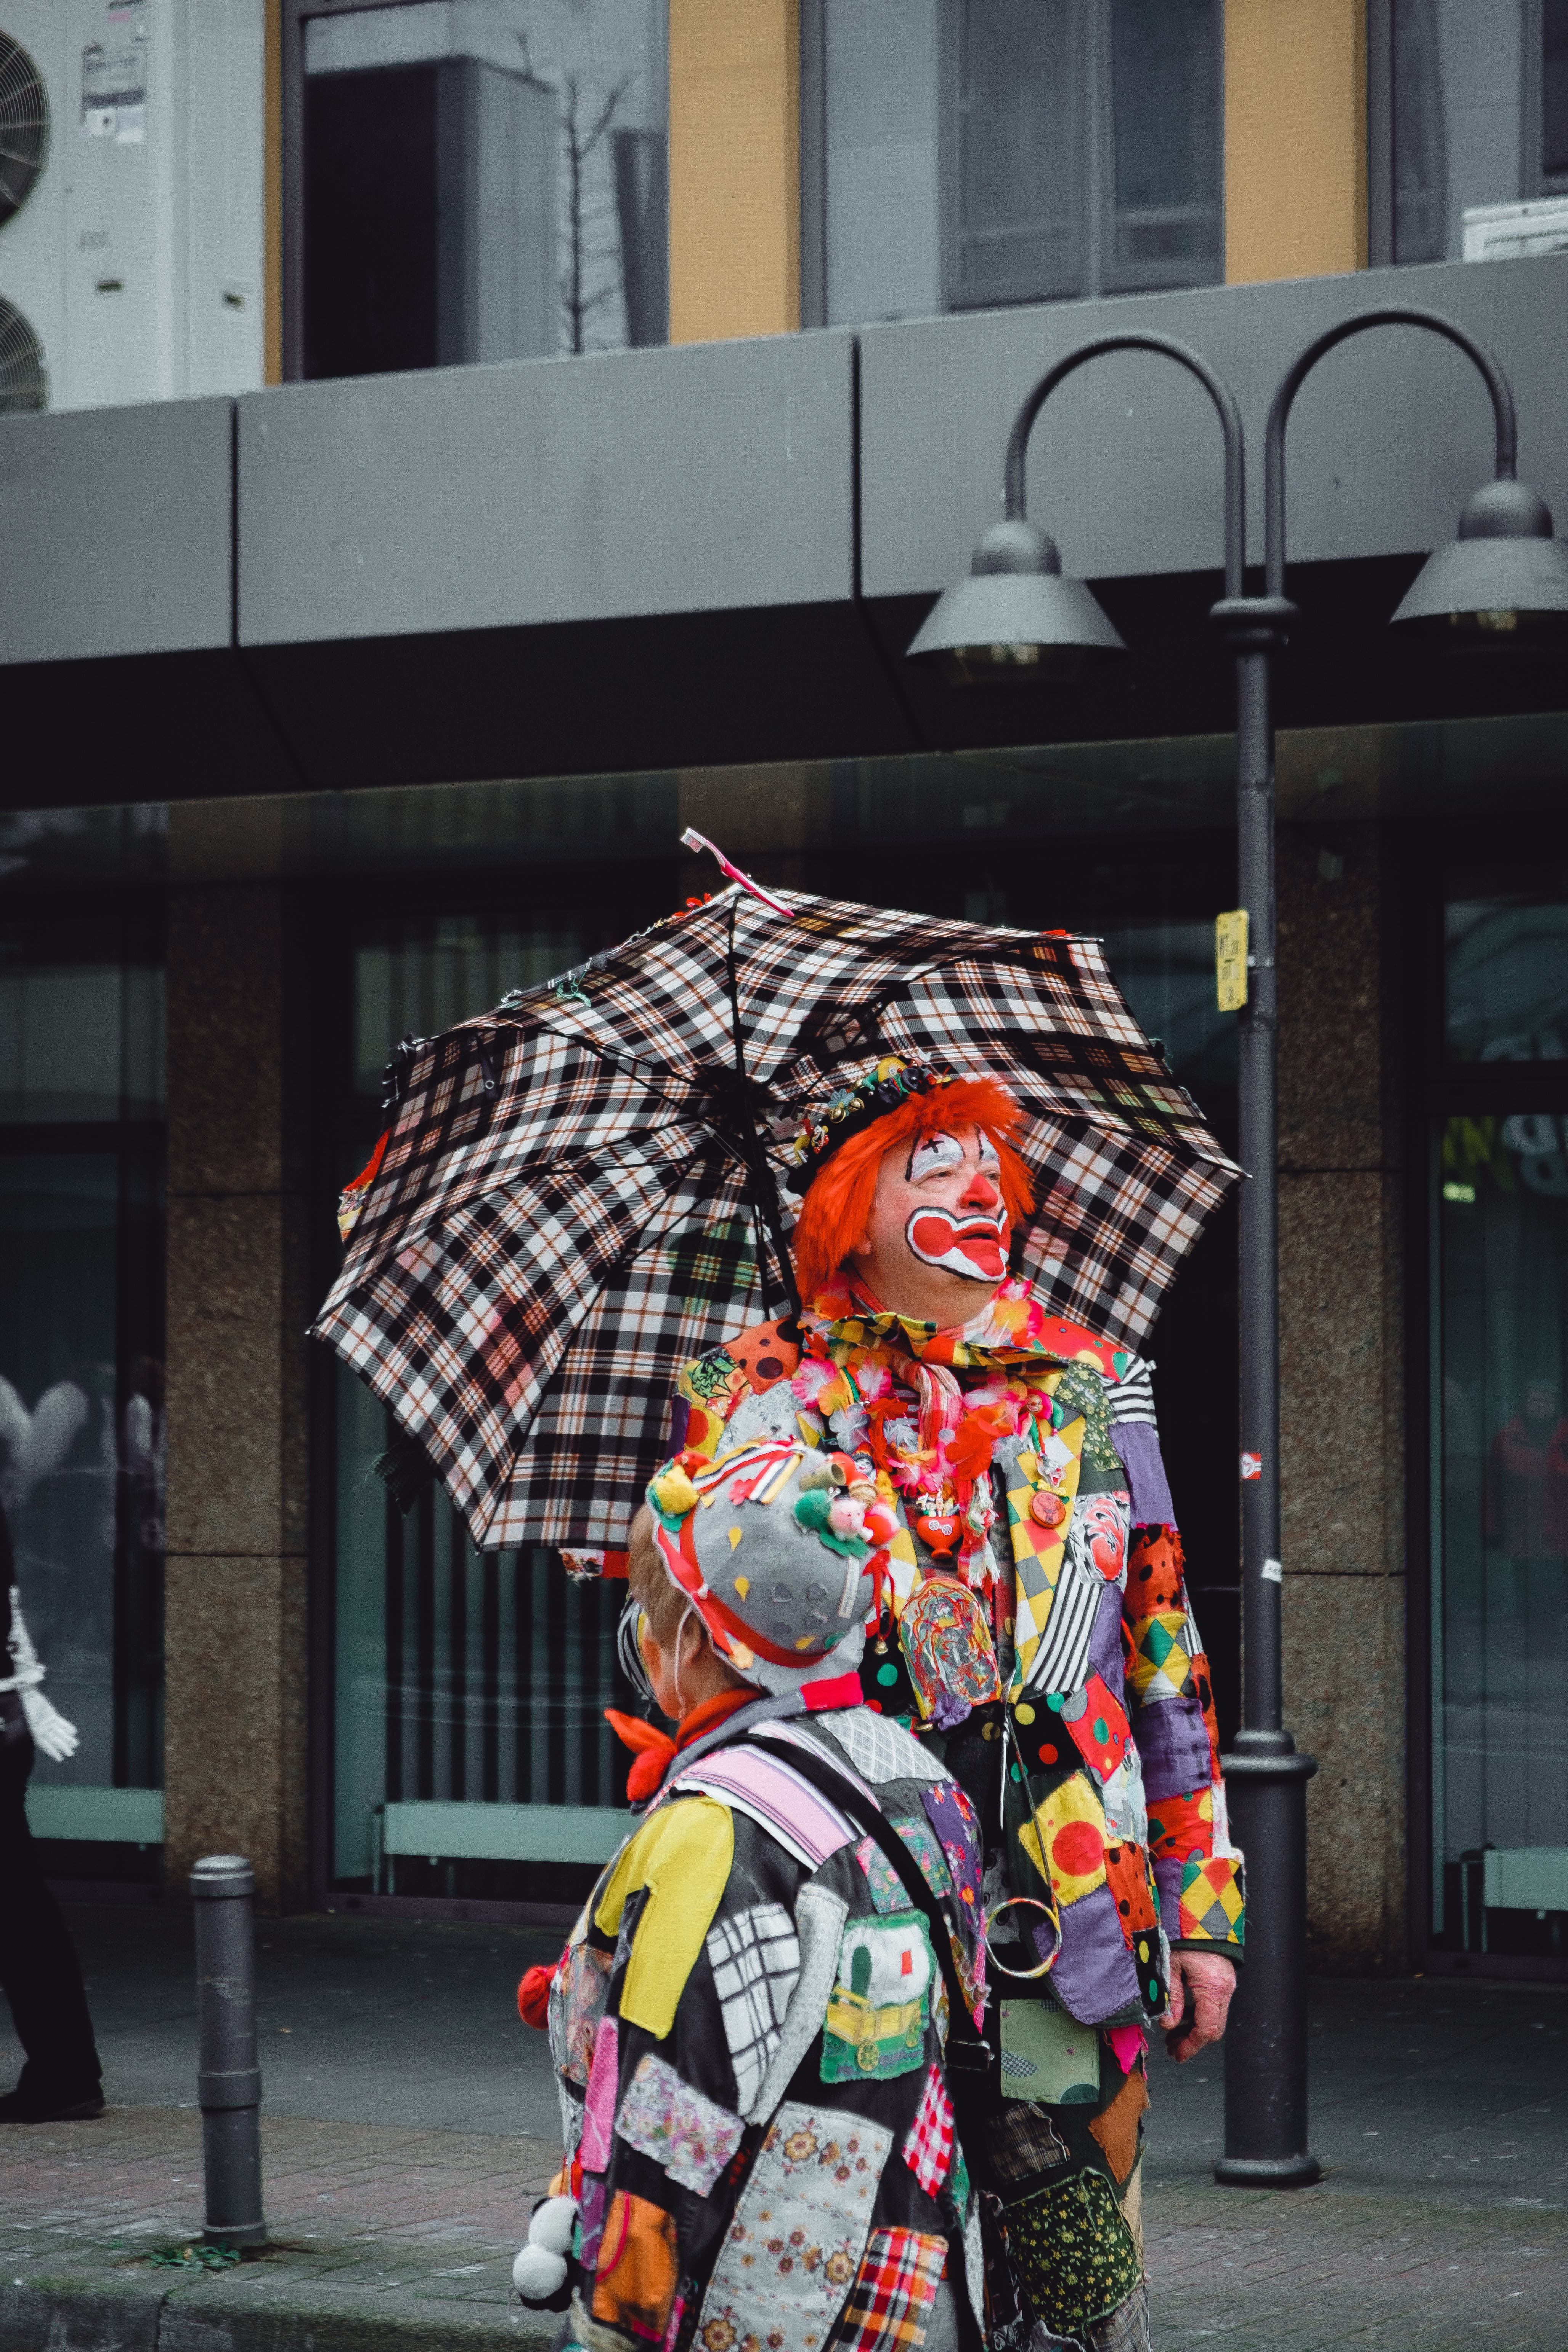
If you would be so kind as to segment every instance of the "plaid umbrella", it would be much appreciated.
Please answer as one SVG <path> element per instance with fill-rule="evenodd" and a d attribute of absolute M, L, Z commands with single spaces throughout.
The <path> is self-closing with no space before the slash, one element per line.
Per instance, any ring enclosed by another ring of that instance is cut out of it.
<path fill-rule="evenodd" d="M 807 1105 L 898 1054 L 1006 1080 L 1026 1112 L 1014 1139 L 1036 1177 L 1038 1209 L 1019 1240 L 1022 1266 L 1050 1309 L 1135 1347 L 1202 1225 L 1238 1176 L 1132 1017 L 1095 940 L 984 927 L 793 894 L 772 902 L 734 887 L 479 1017 L 399 1049 L 395 1119 L 363 1188 L 342 1272 L 313 1328 L 372 1388 L 440 1477 L 479 1546 L 619 1549 L 665 1441 L 673 1379 L 680 1364 L 787 1302 L 788 1150 Z"/>

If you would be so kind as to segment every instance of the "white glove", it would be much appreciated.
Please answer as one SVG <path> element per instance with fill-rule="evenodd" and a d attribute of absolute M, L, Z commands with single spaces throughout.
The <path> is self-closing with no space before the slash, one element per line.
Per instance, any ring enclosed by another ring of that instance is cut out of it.
<path fill-rule="evenodd" d="M 36 1747 L 49 1761 L 62 1762 L 73 1756 L 79 1745 L 79 1736 L 75 1727 L 58 1713 L 38 1689 L 30 1686 L 19 1692 L 21 1706 Z"/>

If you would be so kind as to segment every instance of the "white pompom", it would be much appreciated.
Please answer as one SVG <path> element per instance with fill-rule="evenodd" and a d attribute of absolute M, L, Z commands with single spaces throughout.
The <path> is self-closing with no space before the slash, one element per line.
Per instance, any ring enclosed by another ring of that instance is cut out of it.
<path fill-rule="evenodd" d="M 569 2196 L 555 2196 L 544 2200 L 532 2214 L 528 2233 L 528 2243 L 563 2257 L 571 2252 L 577 2215 L 576 2200 Z"/>
<path fill-rule="evenodd" d="M 526 2243 L 518 2252 L 512 2267 L 512 2283 L 524 2301 L 535 2305 L 545 2303 L 558 2291 L 568 2274 L 565 2258 L 534 2243 Z"/>

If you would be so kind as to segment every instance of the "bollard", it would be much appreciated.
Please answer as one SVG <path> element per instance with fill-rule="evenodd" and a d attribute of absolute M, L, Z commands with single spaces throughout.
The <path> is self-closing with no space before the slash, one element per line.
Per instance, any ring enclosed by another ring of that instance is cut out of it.
<path fill-rule="evenodd" d="M 258 2123 L 261 2087 L 256 2043 L 252 1904 L 255 1882 L 252 1868 L 244 1857 L 216 1854 L 197 1862 L 189 1883 L 195 1902 L 199 2030 L 198 2101 L 202 2111 L 205 2194 L 205 2236 L 243 2248 L 265 2245 Z"/>

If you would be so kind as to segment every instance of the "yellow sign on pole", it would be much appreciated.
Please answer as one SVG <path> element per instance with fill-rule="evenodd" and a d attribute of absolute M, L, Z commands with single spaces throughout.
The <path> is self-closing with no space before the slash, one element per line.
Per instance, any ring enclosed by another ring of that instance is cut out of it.
<path fill-rule="evenodd" d="M 1236 1011 L 1244 1007 L 1247 1000 L 1247 960 L 1248 918 L 1246 908 L 1220 914 L 1215 920 L 1215 963 L 1218 1008 L 1222 1011 Z"/>

